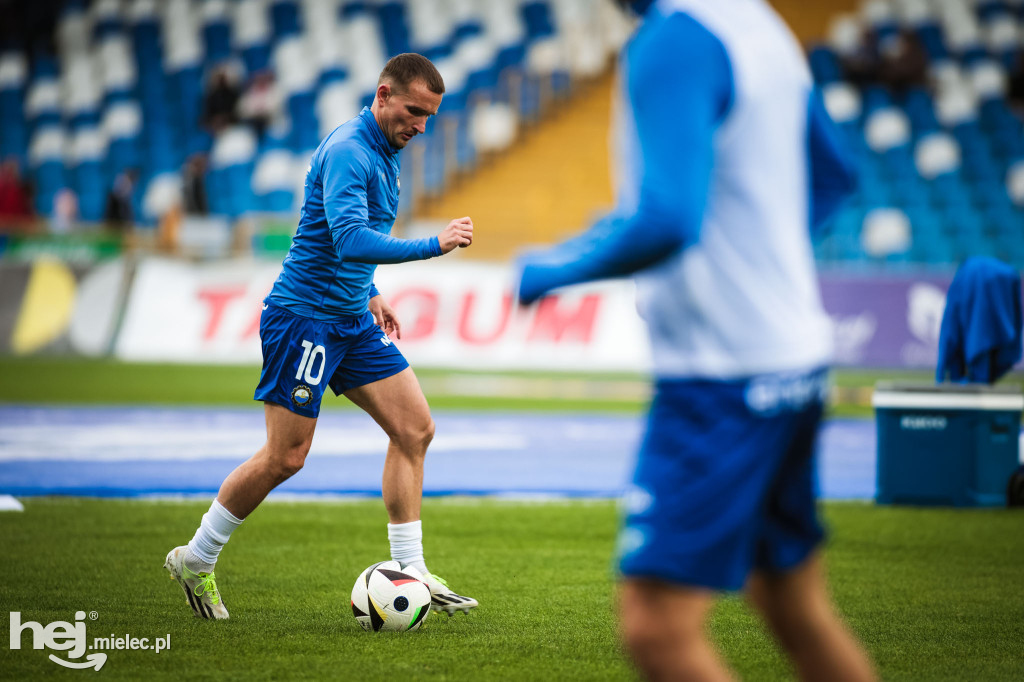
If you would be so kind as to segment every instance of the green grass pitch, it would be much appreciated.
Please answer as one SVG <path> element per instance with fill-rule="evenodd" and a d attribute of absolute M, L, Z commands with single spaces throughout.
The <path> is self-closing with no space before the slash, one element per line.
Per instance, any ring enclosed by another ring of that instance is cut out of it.
<path fill-rule="evenodd" d="M 85 620 L 88 638 L 127 635 L 152 638 L 172 635 L 168 651 L 112 651 L 101 673 L 105 679 L 141 680 L 306 679 L 373 680 L 626 680 L 635 678 L 617 643 L 610 562 L 618 516 L 613 502 L 519 503 L 457 499 L 427 499 L 424 509 L 427 559 L 457 589 L 475 595 L 482 604 L 471 616 L 430 616 L 423 631 L 403 634 L 363 632 L 348 610 L 352 581 L 365 566 L 386 557 L 385 513 L 379 501 L 264 504 L 227 544 L 219 564 L 219 583 L 233 619 L 217 623 L 194 618 L 182 593 L 161 568 L 165 552 L 189 538 L 207 503 L 63 499 L 27 499 L 26 512 L 0 514 L 5 579 L 0 586 L 0 604 L 35 622 L 72 621 L 76 610 L 96 613 L 97 620 Z M 1024 674 L 1024 592 L 1021 588 L 1022 516 L 1005 511 L 896 509 L 849 503 L 828 503 L 824 510 L 833 536 L 826 555 L 835 595 L 841 611 L 869 648 L 886 680 L 1020 680 Z M 786 680 L 793 676 L 763 628 L 741 600 L 729 597 L 715 610 L 710 627 L 715 641 L 744 680 Z M 21 650 L 0 649 L 3 679 L 39 679 L 57 673 L 84 675 L 91 673 L 59 670 L 43 650 L 33 650 L 26 631 Z"/>
<path fill-rule="evenodd" d="M 84 621 L 89 637 L 172 637 L 168 651 L 112 651 L 100 674 L 109 679 L 139 680 L 310 679 L 369 680 L 634 680 L 616 637 L 611 559 L 619 515 L 613 502 L 519 502 L 432 498 L 424 502 L 427 560 L 456 587 L 480 599 L 481 607 L 470 616 L 431 616 L 422 632 L 398 635 L 363 633 L 347 606 L 352 580 L 369 564 L 387 558 L 386 517 L 380 500 L 268 503 L 256 511 L 226 547 L 217 573 L 232 620 L 214 623 L 193 618 L 182 593 L 161 568 L 165 552 L 189 538 L 209 502 L 45 498 L 25 500 L 25 513 L 0 513 L 0 606 L 21 613 L 21 622 L 73 621 L 76 610 L 97 615 Z M 1024 513 L 1014 510 L 918 509 L 831 502 L 822 505 L 831 533 L 825 557 L 838 607 L 872 654 L 885 680 L 1024 680 Z M 122 364 L 105 361 L 0 359 L 0 403 L 207 404 L 249 406 L 257 368 Z M 490 375 L 420 371 L 425 390 L 435 409 L 494 409 L 642 411 L 644 402 L 642 377 Z M 792 673 L 763 627 L 741 599 L 729 596 L 715 609 L 710 626 L 713 639 L 743 679 L 792 680 Z M 93 674 L 60 669 L 23 634 L 21 650 L 10 650 L 7 626 L 0 633 L 0 680 Z M 842 371 L 835 376 L 841 399 L 832 412 L 842 416 L 870 415 L 863 391 L 888 374 Z M 326 409 L 345 409 L 343 400 L 329 399 Z M 927 381 L 925 372 L 900 377 Z"/>

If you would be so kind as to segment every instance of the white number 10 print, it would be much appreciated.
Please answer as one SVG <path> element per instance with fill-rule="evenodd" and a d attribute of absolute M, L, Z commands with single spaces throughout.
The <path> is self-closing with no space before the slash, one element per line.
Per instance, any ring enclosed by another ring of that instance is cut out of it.
<path fill-rule="evenodd" d="M 325 348 L 321 345 L 314 346 L 309 340 L 303 340 L 301 344 L 304 350 L 295 378 L 298 380 L 303 380 L 303 373 L 306 382 L 311 385 L 318 385 L 322 378 L 325 364 Z M 317 373 L 314 377 L 312 373 L 318 354 L 320 359 Z"/>

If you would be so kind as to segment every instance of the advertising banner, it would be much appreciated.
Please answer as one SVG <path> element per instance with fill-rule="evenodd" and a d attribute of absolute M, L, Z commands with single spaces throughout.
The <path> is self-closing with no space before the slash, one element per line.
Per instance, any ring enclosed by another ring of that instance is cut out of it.
<path fill-rule="evenodd" d="M 374 282 L 399 317 L 402 338 L 394 340 L 413 365 L 474 369 L 601 370 L 637 370 L 647 365 L 647 346 L 642 324 L 635 311 L 631 284 L 616 282 L 570 289 L 529 308 L 521 308 L 513 302 L 509 267 L 477 264 L 443 264 L 426 262 L 379 267 Z M 198 265 L 155 259 L 143 262 L 138 268 L 116 349 L 119 358 L 138 361 L 256 363 L 260 361 L 259 320 L 263 301 L 280 269 L 280 264 L 243 261 Z"/>
<path fill-rule="evenodd" d="M 512 270 L 506 265 L 430 261 L 378 267 L 375 284 L 395 311 L 401 324 L 401 339 L 393 339 L 414 366 L 478 369 L 645 371 L 650 355 L 643 325 L 636 312 L 631 282 L 617 281 L 574 287 L 524 309 L 513 303 Z M 147 259 L 138 266 L 116 346 L 116 355 L 124 360 L 235 363 L 260 363 L 259 319 L 263 301 L 279 271 L 278 262 L 230 261 L 197 265 L 173 260 Z M 837 366 L 925 368 L 935 367 L 938 337 L 949 278 L 824 275 L 821 284 L 823 300 L 833 322 Z"/>
<path fill-rule="evenodd" d="M 130 267 L 124 259 L 119 258 L 92 264 L 70 263 L 44 255 L 29 262 L 0 262 L 0 353 L 22 356 L 35 354 L 104 356 L 109 355 L 124 296 L 124 290 L 130 278 Z"/>

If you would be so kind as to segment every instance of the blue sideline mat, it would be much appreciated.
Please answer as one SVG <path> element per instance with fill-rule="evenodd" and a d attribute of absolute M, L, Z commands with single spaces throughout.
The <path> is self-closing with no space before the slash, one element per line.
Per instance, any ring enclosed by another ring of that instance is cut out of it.
<path fill-rule="evenodd" d="M 262 409 L 135 408 L 113 407 L 33 407 L 0 405 L 0 493 L 22 496 L 54 494 L 127 497 L 168 494 L 213 495 L 226 475 L 263 445 L 265 434 Z M 434 414 L 438 432 L 428 453 L 424 485 L 425 495 L 520 495 L 588 497 L 618 497 L 627 482 L 644 421 L 634 416 L 464 413 L 440 411 Z M 282 495 L 378 494 L 387 439 L 371 419 L 361 412 L 322 413 L 305 468 L 276 490 Z M 822 433 L 819 474 L 822 496 L 834 499 L 871 499 L 875 493 L 875 430 L 870 420 L 830 420 Z"/>

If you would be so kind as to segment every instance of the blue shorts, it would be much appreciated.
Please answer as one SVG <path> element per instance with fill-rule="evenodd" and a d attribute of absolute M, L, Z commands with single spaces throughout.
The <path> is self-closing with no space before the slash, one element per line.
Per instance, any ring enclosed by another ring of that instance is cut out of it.
<path fill-rule="evenodd" d="M 403 355 L 378 325 L 369 311 L 359 315 L 323 321 L 298 316 L 272 303 L 266 303 L 259 322 L 263 356 L 263 370 L 253 399 L 281 405 L 298 414 L 309 417 L 317 418 L 326 384 L 338 395 L 348 390 L 392 376 L 409 366 Z"/>
<path fill-rule="evenodd" d="M 826 370 L 807 373 L 764 376 L 742 381 L 664 380 L 657 384 L 644 441 L 639 452 L 633 484 L 624 498 L 624 521 L 618 551 L 620 571 L 625 577 L 658 579 L 678 584 L 722 590 L 740 590 L 753 569 L 784 573 L 802 563 L 825 536 L 817 517 L 814 450 L 827 384 Z"/>

